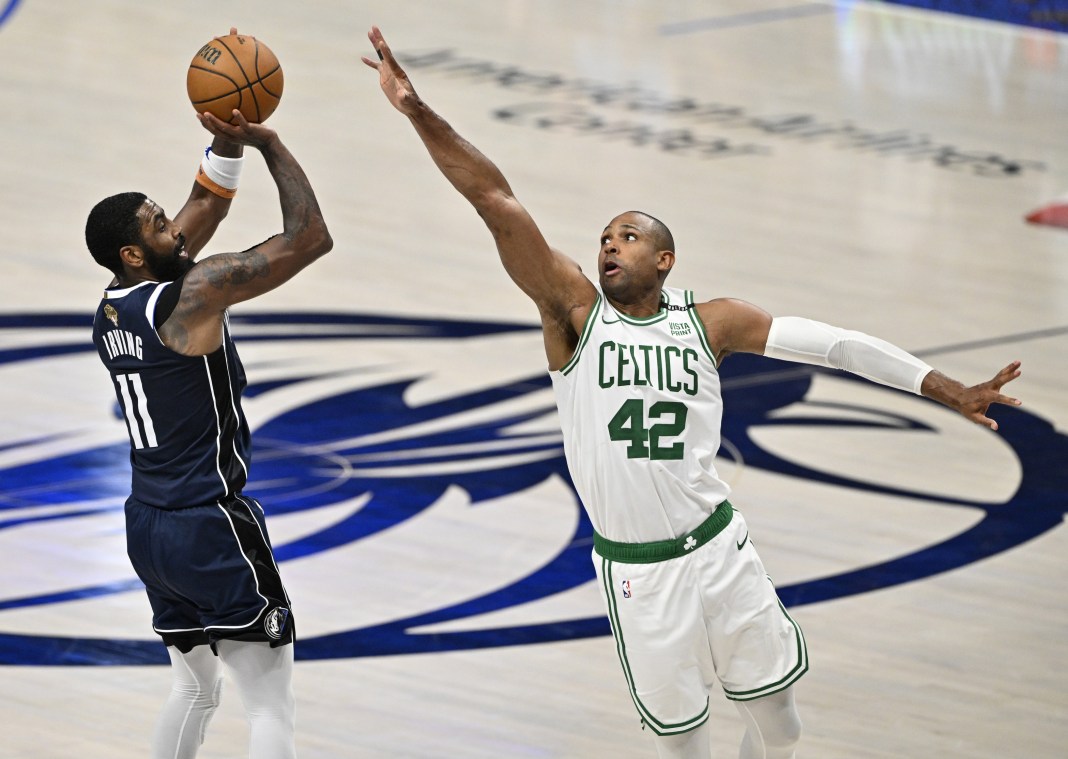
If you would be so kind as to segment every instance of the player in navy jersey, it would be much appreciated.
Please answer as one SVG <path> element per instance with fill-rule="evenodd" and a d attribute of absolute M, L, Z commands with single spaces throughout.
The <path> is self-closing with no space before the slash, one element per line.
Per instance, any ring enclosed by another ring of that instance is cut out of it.
<path fill-rule="evenodd" d="M 173 688 L 155 730 L 153 758 L 188 759 L 195 756 L 220 697 L 220 662 L 238 686 L 250 724 L 250 756 L 267 759 L 295 757 L 292 684 L 294 617 L 272 553 L 261 505 L 243 491 L 249 470 L 250 432 L 239 401 L 246 379 L 228 329 L 227 307 L 274 289 L 331 249 L 332 242 L 313 191 L 301 167 L 271 128 L 248 122 L 235 110 L 235 124 L 226 124 L 207 113 L 197 117 L 215 139 L 206 152 L 188 200 L 174 218 L 143 194 L 130 192 L 108 197 L 93 208 L 86 224 L 86 243 L 95 260 L 115 275 L 95 314 L 93 339 L 111 376 L 131 441 L 132 491 L 126 505 L 127 546 L 132 565 L 147 587 L 155 631 L 162 637 L 172 662 Z M 260 150 L 279 191 L 283 230 L 250 249 L 194 261 L 226 215 L 238 183 L 245 145 Z"/>

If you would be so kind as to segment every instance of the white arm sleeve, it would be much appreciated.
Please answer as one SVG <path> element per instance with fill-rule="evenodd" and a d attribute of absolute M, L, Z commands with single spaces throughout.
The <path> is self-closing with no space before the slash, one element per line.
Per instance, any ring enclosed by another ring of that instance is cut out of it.
<path fill-rule="evenodd" d="M 843 329 L 800 317 L 775 317 L 772 322 L 764 355 L 773 358 L 840 369 L 888 386 L 919 394 L 924 377 L 933 369 L 928 364 L 887 342 L 860 332 Z"/>

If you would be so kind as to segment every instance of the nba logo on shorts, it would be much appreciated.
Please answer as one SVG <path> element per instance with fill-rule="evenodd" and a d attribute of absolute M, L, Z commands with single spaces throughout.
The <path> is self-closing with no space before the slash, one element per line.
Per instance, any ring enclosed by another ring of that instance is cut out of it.
<path fill-rule="evenodd" d="M 624 579 L 621 584 L 624 598 L 631 598 L 632 596 L 630 581 L 626 579 Z"/>
<path fill-rule="evenodd" d="M 289 610 L 279 607 L 269 613 L 265 619 L 264 624 L 264 628 L 268 636 L 274 639 L 278 639 L 282 636 L 288 616 Z"/>

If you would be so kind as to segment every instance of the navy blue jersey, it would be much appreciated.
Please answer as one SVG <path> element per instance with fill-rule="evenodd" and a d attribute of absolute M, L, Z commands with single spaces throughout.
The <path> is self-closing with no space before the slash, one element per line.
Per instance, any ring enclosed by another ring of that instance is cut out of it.
<path fill-rule="evenodd" d="M 247 479 L 250 456 L 250 432 L 240 405 L 240 396 L 246 384 L 245 375 L 224 319 L 223 345 L 211 355 L 190 357 L 179 354 L 164 345 L 154 326 L 155 307 L 163 291 L 176 283 L 145 282 L 128 288 L 107 289 L 94 317 L 93 340 L 102 361 L 109 371 L 131 440 L 132 496 L 142 503 L 161 508 L 183 508 L 212 502 L 240 493 Z"/>

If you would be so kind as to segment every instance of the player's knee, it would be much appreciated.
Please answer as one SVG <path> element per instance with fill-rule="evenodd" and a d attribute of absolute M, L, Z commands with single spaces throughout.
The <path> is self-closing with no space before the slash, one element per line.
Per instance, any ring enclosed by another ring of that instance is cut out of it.
<path fill-rule="evenodd" d="M 780 737 L 781 742 L 779 747 L 784 749 L 793 748 L 798 744 L 801 738 L 802 730 L 802 726 L 799 719 L 793 719 L 787 726 Z"/>
<path fill-rule="evenodd" d="M 779 757 L 794 757 L 794 748 L 800 741 L 802 730 L 802 724 L 792 696 L 789 691 L 749 702 L 738 702 L 737 705 L 748 724 L 742 756 Z"/>
<path fill-rule="evenodd" d="M 213 681 L 209 680 L 202 681 L 194 680 L 175 680 L 172 684 L 172 693 L 184 702 L 200 708 L 214 710 L 220 704 L 223 679 L 219 677 Z"/>
<path fill-rule="evenodd" d="M 246 699 L 246 710 L 251 717 L 282 720 L 291 719 L 295 711 L 295 698 L 292 689 L 279 689 L 279 690 L 262 694 L 257 699 Z"/>
<path fill-rule="evenodd" d="M 245 707 L 247 718 L 252 725 L 269 725 L 275 728 L 290 731 L 294 728 L 296 707 L 295 698 L 291 687 L 257 693 L 255 697 L 245 697 Z"/>
<path fill-rule="evenodd" d="M 208 701 L 208 708 L 213 712 L 221 704 L 221 693 L 223 685 L 223 678 L 218 676 L 209 690 Z"/>
<path fill-rule="evenodd" d="M 781 752 L 794 748 L 799 743 L 802 732 L 802 723 L 796 710 L 791 708 L 781 711 L 773 729 L 766 732 L 765 739 L 769 746 L 774 748 Z"/>

